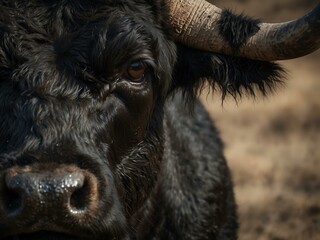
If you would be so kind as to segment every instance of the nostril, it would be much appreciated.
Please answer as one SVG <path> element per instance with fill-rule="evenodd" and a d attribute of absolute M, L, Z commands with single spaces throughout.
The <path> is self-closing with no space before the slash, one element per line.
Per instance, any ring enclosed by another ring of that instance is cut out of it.
<path fill-rule="evenodd" d="M 1 190 L 1 194 L 3 210 L 5 211 L 8 216 L 16 215 L 19 211 L 21 211 L 23 203 L 23 191 L 21 191 L 21 186 L 23 183 L 20 178 L 9 172 L 3 176 Z"/>
<path fill-rule="evenodd" d="M 71 212 L 76 214 L 81 213 L 86 211 L 89 204 L 90 198 L 89 200 L 90 190 L 89 184 L 87 180 L 85 180 L 81 188 L 76 189 L 72 194 L 70 198 L 70 210 Z"/>
<path fill-rule="evenodd" d="M 5 188 L 3 195 L 4 207 L 5 211 L 7 211 L 7 214 L 11 214 L 10 215 L 14 214 L 21 209 L 22 205 L 22 198 L 19 192 L 9 188 Z"/>

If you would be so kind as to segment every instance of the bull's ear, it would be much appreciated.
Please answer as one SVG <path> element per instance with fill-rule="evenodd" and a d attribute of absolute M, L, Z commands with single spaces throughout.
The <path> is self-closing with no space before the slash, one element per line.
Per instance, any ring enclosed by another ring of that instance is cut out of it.
<path fill-rule="evenodd" d="M 222 100 L 228 95 L 232 96 L 236 99 L 240 97 L 244 94 L 254 96 L 258 93 L 265 95 L 269 92 L 274 90 L 277 84 L 281 83 L 286 74 L 282 67 L 276 63 L 263 61 L 254 60 L 221 54 L 210 53 L 197 50 L 181 45 L 177 45 L 177 62 L 174 69 L 173 78 L 172 93 L 179 89 L 183 91 L 184 95 L 188 101 L 193 101 L 194 99 L 206 83 L 214 90 L 219 90 L 221 93 Z"/>

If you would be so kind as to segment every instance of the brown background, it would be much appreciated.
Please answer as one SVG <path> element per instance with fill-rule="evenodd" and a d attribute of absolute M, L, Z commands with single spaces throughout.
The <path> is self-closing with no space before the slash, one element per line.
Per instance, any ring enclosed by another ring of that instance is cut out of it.
<path fill-rule="evenodd" d="M 278 89 L 276 93 L 271 95 L 267 98 L 260 97 L 256 99 L 244 98 L 237 105 L 233 99 L 227 99 L 222 107 L 220 97 L 216 92 L 213 98 L 203 93 L 202 98 L 221 132 L 222 137 L 226 145 L 225 152 L 229 165 L 232 170 L 238 207 L 240 227 L 239 240 L 274 240 L 287 239 L 316 240 L 320 239 L 320 50 L 310 55 L 299 59 L 279 62 L 287 69 L 289 74 L 285 86 Z M 317 4 L 319 0 L 217 0 L 213 2 L 220 7 L 227 7 L 238 13 L 244 13 L 267 22 L 286 21 L 291 20 L 304 14 Z"/>

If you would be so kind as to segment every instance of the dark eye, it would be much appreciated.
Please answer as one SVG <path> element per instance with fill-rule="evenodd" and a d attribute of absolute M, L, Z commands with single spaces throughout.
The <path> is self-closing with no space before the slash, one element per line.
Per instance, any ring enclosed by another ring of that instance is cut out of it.
<path fill-rule="evenodd" d="M 131 63 L 127 68 L 126 73 L 128 79 L 135 82 L 139 82 L 144 76 L 146 69 L 146 68 L 145 64 L 141 61 Z"/>

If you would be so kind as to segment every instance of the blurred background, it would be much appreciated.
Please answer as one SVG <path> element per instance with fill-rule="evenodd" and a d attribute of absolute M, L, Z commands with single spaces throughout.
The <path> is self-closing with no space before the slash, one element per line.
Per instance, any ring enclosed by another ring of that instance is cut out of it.
<path fill-rule="evenodd" d="M 226 147 L 225 154 L 229 165 L 232 171 L 238 208 L 240 227 L 239 240 L 279 240 L 283 239 L 298 240 L 320 240 L 320 50 L 310 55 L 299 59 L 279 62 L 286 68 L 288 75 L 285 86 L 280 88 L 274 93 L 265 98 L 249 99 L 244 98 L 237 103 L 231 98 L 226 100 L 222 107 L 220 97 L 217 93 L 213 98 L 204 93 L 201 97 L 220 131 Z M 256 0 L 210 0 L 220 7 L 227 7 L 237 13 L 243 13 L 266 22 L 288 21 L 301 16 L 312 9 L 320 0 L 270 0 L 266 1 Z"/>

